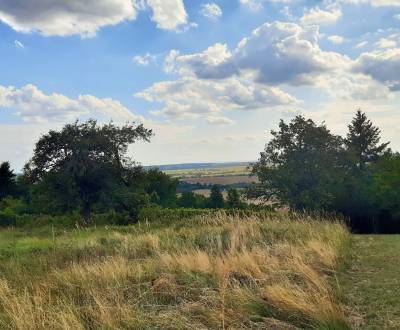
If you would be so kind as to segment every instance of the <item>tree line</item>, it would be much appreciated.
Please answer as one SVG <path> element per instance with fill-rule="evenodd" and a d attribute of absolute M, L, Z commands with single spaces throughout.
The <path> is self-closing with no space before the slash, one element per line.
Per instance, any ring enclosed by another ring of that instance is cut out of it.
<path fill-rule="evenodd" d="M 24 167 L 22 175 L 15 176 L 8 162 L 0 163 L 0 222 L 6 223 L 14 214 L 48 214 L 53 215 L 79 213 L 85 223 L 90 224 L 93 213 L 106 213 L 110 211 L 126 214 L 132 223 L 136 221 L 138 212 L 141 208 L 151 205 L 172 208 L 178 207 L 193 208 L 249 208 L 248 204 L 243 201 L 242 193 L 235 189 L 230 189 L 225 199 L 218 185 L 212 187 L 210 196 L 206 197 L 189 192 L 177 193 L 178 180 L 172 178 L 158 169 L 145 169 L 128 156 L 128 147 L 139 141 L 150 141 L 154 132 L 134 123 L 118 126 L 112 123 L 100 126 L 94 119 L 65 125 L 60 131 L 52 130 L 41 137 L 35 146 L 32 157 Z M 333 134 L 324 123 L 316 124 L 313 120 L 298 116 L 289 122 L 280 121 L 278 130 L 271 131 L 272 138 L 266 145 L 257 162 L 252 165 L 252 175 L 257 176 L 259 183 L 248 189 L 246 198 L 253 198 L 289 208 L 294 211 L 333 212 L 342 214 L 349 219 L 351 227 L 357 232 L 400 232 L 400 155 L 388 149 L 389 143 L 381 143 L 381 132 L 367 117 L 365 113 L 358 111 L 349 126 L 347 135 L 343 137 Z"/>
<path fill-rule="evenodd" d="M 153 133 L 142 125 L 128 124 L 119 127 L 111 123 L 100 126 L 94 119 L 81 123 L 77 121 L 66 125 L 59 131 L 52 130 L 41 137 L 35 146 L 32 157 L 24 167 L 22 175 L 16 176 L 7 161 L 0 164 L 0 220 L 10 218 L 15 214 L 48 214 L 57 215 L 76 212 L 80 214 L 85 223 L 90 224 L 92 213 L 105 213 L 111 210 L 122 213 L 126 213 L 133 223 L 136 219 L 139 209 L 153 204 L 163 207 L 220 208 L 227 206 L 238 207 L 242 205 L 237 191 L 230 191 L 227 204 L 218 185 L 212 188 L 211 196 L 207 198 L 190 193 L 184 193 L 177 197 L 178 180 L 172 178 L 158 169 L 145 169 L 127 155 L 129 146 L 139 141 L 149 141 Z"/>

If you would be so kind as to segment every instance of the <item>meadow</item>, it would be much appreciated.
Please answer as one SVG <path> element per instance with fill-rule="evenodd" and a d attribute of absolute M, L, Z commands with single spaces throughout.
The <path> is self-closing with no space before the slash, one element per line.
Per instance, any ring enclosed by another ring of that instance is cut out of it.
<path fill-rule="evenodd" d="M 275 213 L 232 214 L 217 211 L 172 219 L 148 219 L 129 226 L 104 226 L 68 229 L 60 227 L 11 228 L 0 231 L 0 328 L 5 329 L 263 329 L 350 329 L 352 324 L 336 277 L 349 263 L 350 235 L 345 225 L 340 220 Z"/>

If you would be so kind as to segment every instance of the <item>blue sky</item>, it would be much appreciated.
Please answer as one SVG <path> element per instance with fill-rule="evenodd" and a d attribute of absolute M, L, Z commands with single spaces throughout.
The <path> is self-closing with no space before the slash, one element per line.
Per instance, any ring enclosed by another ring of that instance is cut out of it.
<path fill-rule="evenodd" d="M 156 135 L 151 144 L 139 144 L 130 151 L 137 160 L 145 164 L 191 162 L 255 160 L 269 137 L 268 131 L 276 126 L 280 118 L 289 119 L 299 113 L 320 122 L 325 121 L 334 132 L 342 134 L 356 109 L 361 107 L 381 128 L 385 139 L 392 141 L 392 148 L 400 150 L 400 0 L 227 0 L 221 1 L 179 0 L 62 0 L 53 3 L 44 0 L 2 0 L 0 7 L 0 161 L 9 160 L 17 170 L 31 157 L 33 144 L 42 133 L 77 119 L 96 118 L 102 122 L 140 121 L 155 131 Z"/>

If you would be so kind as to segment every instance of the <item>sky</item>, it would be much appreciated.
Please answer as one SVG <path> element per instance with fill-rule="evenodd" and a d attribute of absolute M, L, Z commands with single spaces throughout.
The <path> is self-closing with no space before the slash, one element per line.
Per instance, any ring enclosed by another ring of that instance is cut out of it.
<path fill-rule="evenodd" d="M 10 161 L 13 168 L 19 171 L 31 156 L 35 141 L 50 129 L 59 129 L 66 123 L 94 118 L 103 123 L 141 122 L 156 133 L 150 143 L 137 143 L 129 150 L 130 156 L 145 165 L 193 162 L 244 161 L 256 160 L 280 119 L 287 121 L 300 114 L 327 125 L 335 134 L 345 134 L 348 124 L 357 109 L 361 108 L 382 131 L 382 138 L 395 150 L 400 150 L 400 0 L 83 0 L 0 0 L 0 161 Z"/>

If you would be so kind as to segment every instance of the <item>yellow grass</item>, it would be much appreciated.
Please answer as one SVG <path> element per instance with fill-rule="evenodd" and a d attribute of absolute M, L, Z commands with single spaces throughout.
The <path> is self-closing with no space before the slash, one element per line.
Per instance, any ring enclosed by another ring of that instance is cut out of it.
<path fill-rule="evenodd" d="M 206 329 L 265 329 L 271 324 L 302 327 L 328 329 L 347 329 L 348 325 L 333 279 L 334 275 L 342 260 L 344 250 L 348 240 L 348 232 L 342 224 L 296 218 L 291 220 L 250 217 L 242 219 L 221 214 L 211 217 L 200 217 L 174 229 L 157 226 L 123 233 L 115 229 L 108 231 L 104 237 L 90 237 L 81 248 L 90 251 L 90 258 L 78 259 L 72 256 L 67 262 L 50 265 L 46 272 L 33 275 L 24 270 L 25 281 L 23 286 L 15 284 L 12 278 L 0 279 L 0 327 L 6 329 Z"/>

